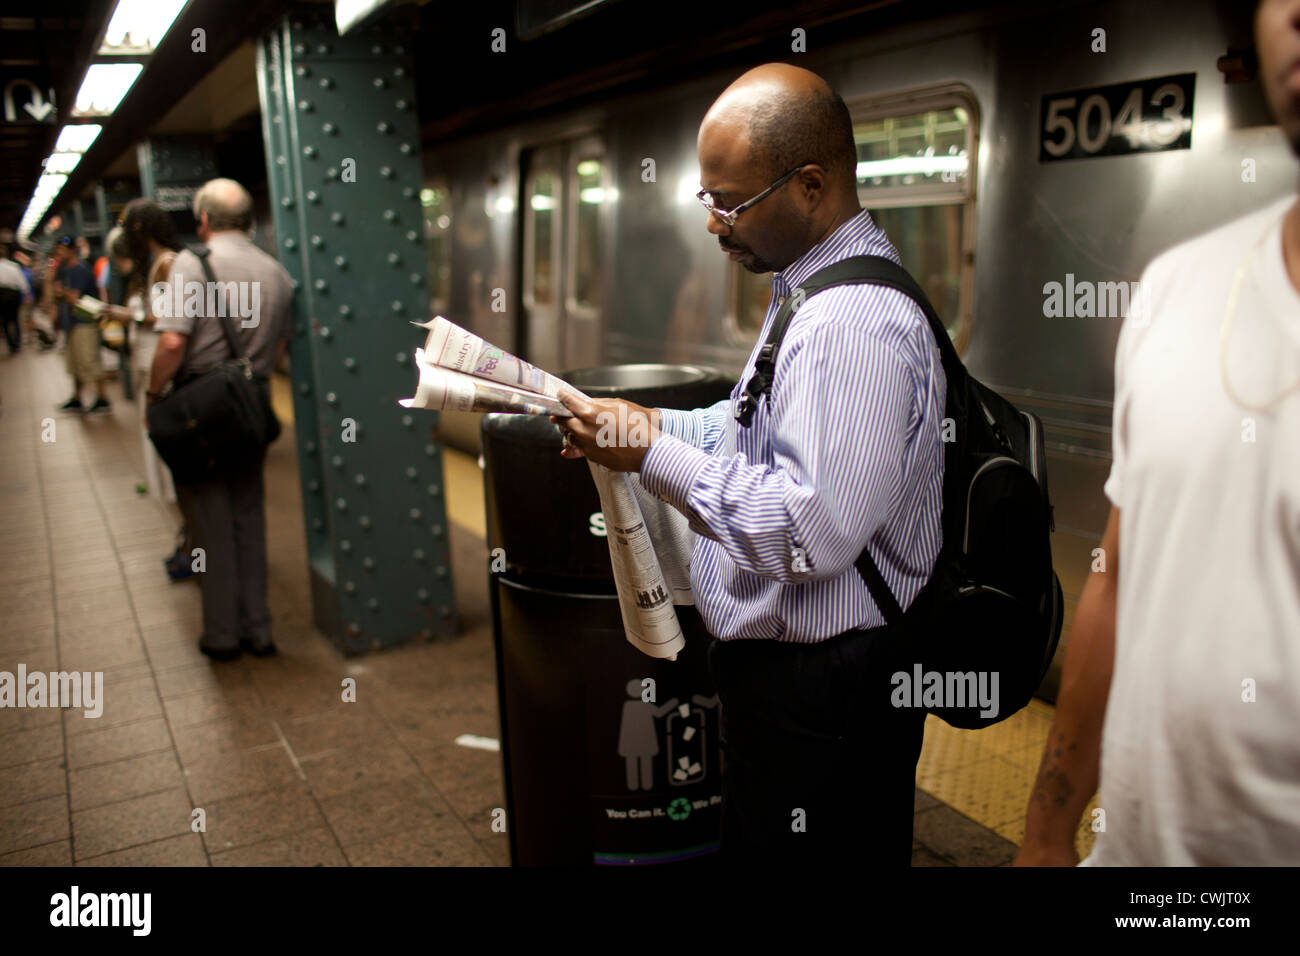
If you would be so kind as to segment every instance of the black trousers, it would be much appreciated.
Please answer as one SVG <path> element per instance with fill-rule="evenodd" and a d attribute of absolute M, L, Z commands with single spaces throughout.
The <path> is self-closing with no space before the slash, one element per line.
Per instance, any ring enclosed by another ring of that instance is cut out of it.
<path fill-rule="evenodd" d="M 885 628 L 870 631 L 853 631 L 817 644 L 797 644 L 765 640 L 713 641 L 709 649 L 710 671 L 720 698 L 723 796 L 721 862 L 736 864 L 846 863 L 873 866 L 909 866 L 911 857 L 915 770 L 922 743 L 925 711 L 891 706 L 891 675 L 901 668 Z"/>
<path fill-rule="evenodd" d="M 177 493 L 189 538 L 185 547 L 204 549 L 206 570 L 200 576 L 205 646 L 216 649 L 235 649 L 242 638 L 269 641 L 271 620 L 267 600 L 267 562 L 263 456 L 223 478 L 199 484 L 177 484 Z"/>

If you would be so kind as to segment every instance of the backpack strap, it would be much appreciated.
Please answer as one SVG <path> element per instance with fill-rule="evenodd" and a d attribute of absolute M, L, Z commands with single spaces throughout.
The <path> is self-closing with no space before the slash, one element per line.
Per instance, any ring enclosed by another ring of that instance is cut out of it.
<path fill-rule="evenodd" d="M 792 316 L 808 298 L 828 288 L 845 285 L 872 284 L 891 287 L 912 299 L 925 315 L 939 350 L 949 389 L 953 388 L 954 379 L 966 373 L 948 333 L 923 290 L 902 266 L 885 257 L 866 255 L 841 260 L 814 273 L 788 296 L 775 317 L 770 332 L 755 361 L 755 372 L 747 382 L 734 417 L 742 427 L 749 427 L 760 400 L 769 395 L 775 371 L 777 353 Z M 896 625 L 903 618 L 903 610 L 885 581 L 868 548 L 864 548 L 854 564 L 888 625 Z"/>
<path fill-rule="evenodd" d="M 212 316 L 220 321 L 225 338 L 234 358 L 241 361 L 247 358 L 245 349 L 236 332 L 232 321 L 228 315 Z M 196 244 L 190 247 L 190 251 L 198 258 L 208 284 L 207 289 L 217 282 L 209 260 L 210 248 L 205 245 Z"/>

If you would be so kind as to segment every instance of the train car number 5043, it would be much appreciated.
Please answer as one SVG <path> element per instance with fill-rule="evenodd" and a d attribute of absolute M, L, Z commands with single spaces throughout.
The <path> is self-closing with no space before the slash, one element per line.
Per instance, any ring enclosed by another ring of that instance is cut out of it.
<path fill-rule="evenodd" d="M 1186 73 L 1100 87 L 1050 94 L 1043 97 L 1041 108 L 1040 162 L 1190 148 L 1195 74 Z"/>

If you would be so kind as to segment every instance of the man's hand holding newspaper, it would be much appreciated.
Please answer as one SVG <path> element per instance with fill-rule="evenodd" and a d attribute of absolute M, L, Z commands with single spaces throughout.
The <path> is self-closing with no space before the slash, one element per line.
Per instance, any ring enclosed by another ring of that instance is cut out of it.
<path fill-rule="evenodd" d="M 426 323 L 412 323 L 429 330 L 424 347 L 416 350 L 419 381 L 415 397 L 399 401 L 402 406 L 443 410 L 546 414 L 565 431 L 564 458 L 586 457 L 599 494 L 627 640 L 651 657 L 674 659 L 686 643 L 673 605 L 693 603 L 688 574 L 693 537 L 683 516 L 645 492 L 626 472 L 637 470 L 658 428 L 658 412 L 621 401 L 592 399 L 560 379 L 484 341 L 480 337 L 439 316 Z"/>
<path fill-rule="evenodd" d="M 588 398 L 570 389 L 560 389 L 557 397 L 573 415 L 567 418 L 551 415 L 551 421 L 560 427 L 566 438 L 566 446 L 561 455 L 568 458 L 585 457 L 615 472 L 638 472 L 651 442 L 658 436 L 659 414 L 657 409 L 649 409 L 624 400 Z"/>

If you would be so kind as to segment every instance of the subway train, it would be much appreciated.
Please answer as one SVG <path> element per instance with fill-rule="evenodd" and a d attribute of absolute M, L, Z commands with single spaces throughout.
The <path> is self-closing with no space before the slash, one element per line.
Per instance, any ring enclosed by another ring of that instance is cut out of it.
<path fill-rule="evenodd" d="M 1109 468 L 1114 351 L 1122 316 L 1141 303 L 1140 274 L 1157 252 L 1294 190 L 1292 161 L 1252 78 L 1250 4 L 1209 0 L 1151 0 L 1141 3 L 1002 4 L 864 33 L 792 30 L 784 60 L 819 72 L 846 101 L 854 121 L 860 198 L 932 299 L 971 372 L 1044 422 L 1055 517 L 1054 561 L 1066 595 L 1066 631 L 1041 695 L 1054 700 L 1071 616 L 1109 512 L 1101 489 Z M 698 201 L 697 125 L 712 101 L 740 70 L 681 74 L 672 85 L 607 97 L 426 143 L 422 200 L 430 259 L 430 308 L 555 372 L 607 363 L 686 362 L 740 374 L 757 336 L 770 293 L 770 276 L 749 274 L 721 253 Z M 449 442 L 477 451 L 477 423 L 449 415 L 442 432 Z"/>

